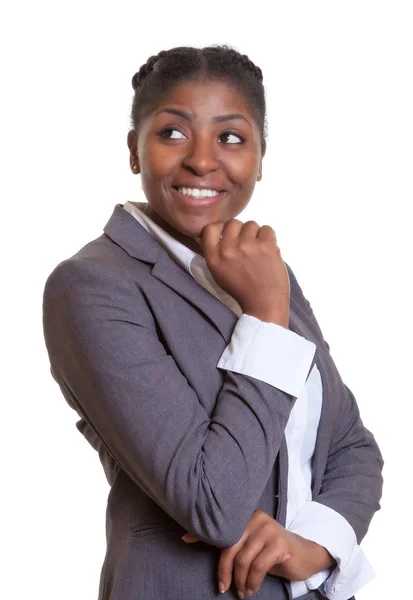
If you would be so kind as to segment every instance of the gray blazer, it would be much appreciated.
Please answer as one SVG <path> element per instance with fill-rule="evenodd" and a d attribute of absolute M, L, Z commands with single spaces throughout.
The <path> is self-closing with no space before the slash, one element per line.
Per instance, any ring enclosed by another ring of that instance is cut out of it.
<path fill-rule="evenodd" d="M 286 513 L 287 458 L 284 432 L 295 398 L 263 381 L 215 367 L 229 341 L 238 318 L 231 310 L 197 283 L 119 203 L 104 229 L 104 233 L 58 265 L 48 277 L 44 292 L 43 314 L 44 334 L 53 376 L 70 406 L 79 413 L 78 429 L 98 452 L 111 488 L 107 508 L 107 550 L 100 579 L 99 600 L 209 600 L 222 597 L 217 588 L 217 568 L 221 548 L 237 543 L 255 509 L 260 508 L 284 524 Z M 365 535 L 374 512 L 380 508 L 382 457 L 372 434 L 363 426 L 353 394 L 342 381 L 311 308 L 288 264 L 291 287 L 290 329 L 316 344 L 316 361 L 323 383 L 323 404 L 314 457 L 312 490 L 313 499 L 339 512 L 353 528 L 359 543 Z M 267 575 L 255 597 L 259 600 L 285 600 L 291 597 L 290 585 L 285 580 Z M 194 544 L 185 544 L 180 538 L 187 530 L 203 540 Z M 238 598 L 234 584 L 225 597 Z"/>

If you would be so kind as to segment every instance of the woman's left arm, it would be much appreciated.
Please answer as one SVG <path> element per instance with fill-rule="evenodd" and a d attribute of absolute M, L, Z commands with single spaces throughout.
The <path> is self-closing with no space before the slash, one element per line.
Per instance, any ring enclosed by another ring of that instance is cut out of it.
<path fill-rule="evenodd" d="M 328 597 L 338 599 L 351 596 L 375 575 L 359 545 L 366 534 L 374 513 L 380 509 L 383 481 L 382 475 L 383 459 L 379 448 L 372 434 L 363 424 L 355 397 L 349 388 L 344 384 L 331 356 L 329 346 L 324 338 L 309 301 L 305 297 L 291 268 L 286 264 L 289 273 L 292 295 L 299 299 L 300 307 L 304 306 L 306 315 L 327 350 L 339 391 L 339 400 L 334 420 L 332 437 L 321 486 L 317 486 L 312 500 L 303 507 L 287 529 L 324 546 L 336 560 L 337 567 L 325 583 L 324 590 Z M 324 571 L 306 582 L 311 589 L 317 587 L 330 575 L 330 571 Z M 346 596 L 349 590 L 354 591 Z"/>
<path fill-rule="evenodd" d="M 292 297 L 298 298 L 298 304 L 305 307 L 305 313 L 328 352 L 332 368 L 334 369 L 338 387 L 341 391 L 334 423 L 333 434 L 321 488 L 313 497 L 314 501 L 339 513 L 353 528 L 358 545 L 364 537 L 374 514 L 380 508 L 383 482 L 382 476 L 383 458 L 373 435 L 363 424 L 355 397 L 349 388 L 345 385 L 331 356 L 329 346 L 324 338 L 309 301 L 304 295 L 290 266 L 286 264 L 290 280 Z"/>

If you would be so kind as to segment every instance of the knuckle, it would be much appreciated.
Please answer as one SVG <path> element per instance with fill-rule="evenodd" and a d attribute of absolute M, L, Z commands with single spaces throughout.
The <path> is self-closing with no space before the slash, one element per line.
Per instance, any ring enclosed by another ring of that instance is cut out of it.
<path fill-rule="evenodd" d="M 204 236 L 206 232 L 208 232 L 218 230 L 222 227 L 222 223 L 218 222 L 213 222 L 206 225 L 204 229 Z"/>
<path fill-rule="evenodd" d="M 236 225 L 234 224 L 242 225 L 242 223 L 239 219 L 233 218 L 232 218 L 225 223 L 224 227 L 231 225 Z"/>
<path fill-rule="evenodd" d="M 234 252 L 232 248 L 230 247 L 226 247 L 228 248 L 223 248 L 221 251 L 221 258 L 225 259 L 226 260 L 232 260 L 234 257 Z"/>
<path fill-rule="evenodd" d="M 269 225 L 263 225 L 262 227 L 261 225 L 261 230 L 263 230 L 268 231 L 266 230 L 273 232 L 275 236 L 275 230 Z"/>
<path fill-rule="evenodd" d="M 268 521 L 262 525 L 262 529 L 263 533 L 271 535 L 273 532 L 274 527 L 272 522 L 268 522 Z"/>
<path fill-rule="evenodd" d="M 268 521 L 269 515 L 263 511 L 259 509 L 256 509 L 254 512 L 254 516 L 260 523 L 262 522 L 264 523 Z"/>
<path fill-rule="evenodd" d="M 234 562 L 239 566 L 243 566 L 245 564 L 246 558 L 243 554 L 238 554 L 235 558 Z"/>
<path fill-rule="evenodd" d="M 243 239 L 239 242 L 238 249 L 240 252 L 245 254 L 250 252 L 250 241 L 248 240 Z"/>
<path fill-rule="evenodd" d="M 257 573 L 261 573 L 265 571 L 265 566 L 263 562 L 259 561 L 254 561 L 251 566 L 250 568 L 253 572 Z"/>
<path fill-rule="evenodd" d="M 266 238 L 265 241 L 268 243 L 277 243 L 277 236 L 275 231 L 271 226 L 265 225 L 260 228 L 259 236 L 262 233 L 268 234 L 268 236 L 266 234 Z M 269 233 L 272 233 L 270 237 Z M 263 237 L 265 236 L 260 236 Z"/>

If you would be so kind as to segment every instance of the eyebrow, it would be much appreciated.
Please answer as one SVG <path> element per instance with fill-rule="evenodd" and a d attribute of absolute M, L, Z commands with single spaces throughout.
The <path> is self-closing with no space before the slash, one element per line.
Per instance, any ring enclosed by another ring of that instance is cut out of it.
<path fill-rule="evenodd" d="M 161 113 L 164 112 L 172 114 L 177 115 L 191 122 L 193 121 L 193 115 L 189 112 L 183 110 L 170 108 L 163 108 L 156 112 L 155 115 L 156 116 Z M 213 117 L 212 122 L 215 123 L 219 123 L 231 120 L 239 119 L 243 120 L 249 124 L 250 124 L 249 120 L 241 114 L 237 113 L 229 113 L 231 114 L 220 115 Z"/>

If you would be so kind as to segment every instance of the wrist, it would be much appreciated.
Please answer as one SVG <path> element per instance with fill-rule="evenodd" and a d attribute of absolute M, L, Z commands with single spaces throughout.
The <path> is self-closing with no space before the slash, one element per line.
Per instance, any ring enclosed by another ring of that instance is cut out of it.
<path fill-rule="evenodd" d="M 297 534 L 293 534 L 299 538 L 303 546 L 304 554 L 305 555 L 306 569 L 308 571 L 308 575 L 306 578 L 310 577 L 315 574 L 327 569 L 335 565 L 335 561 L 326 548 L 312 541 L 302 537 Z"/>
<path fill-rule="evenodd" d="M 273 310 L 257 309 L 251 308 L 253 309 L 243 309 L 243 313 L 254 317 L 264 322 L 273 323 L 281 326 L 288 329 L 289 325 L 289 311 L 281 310 Z"/>

